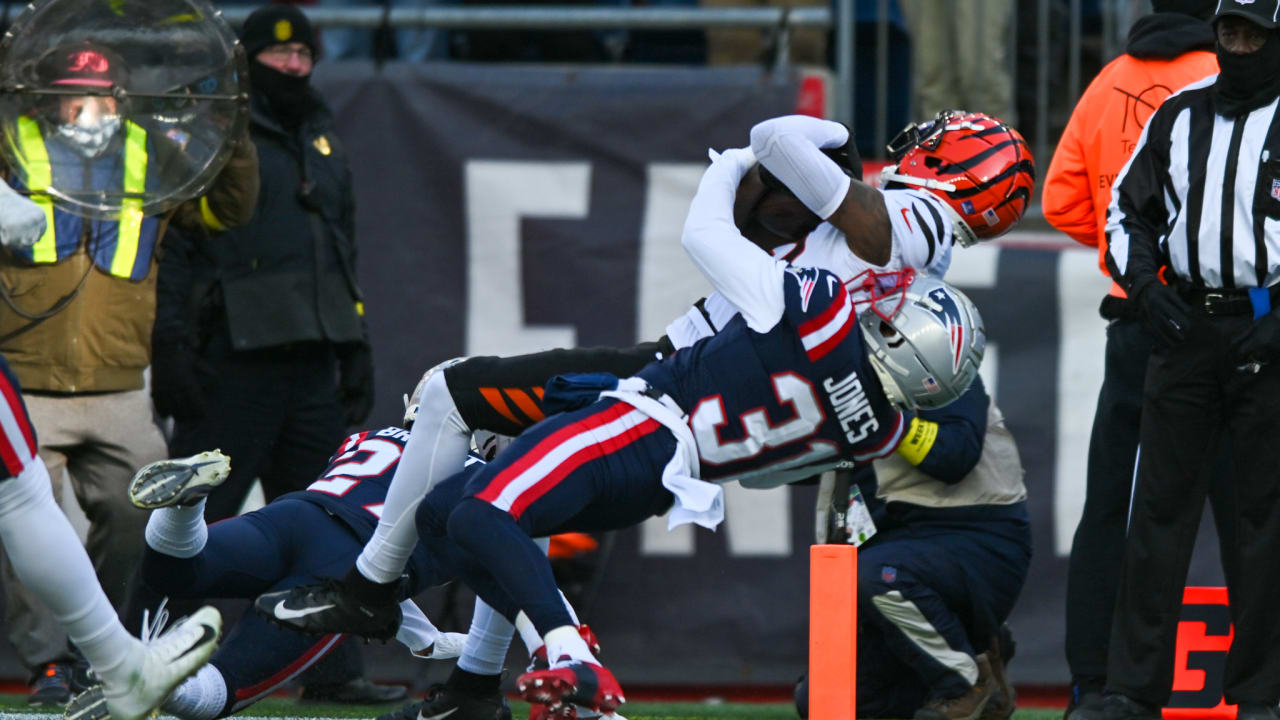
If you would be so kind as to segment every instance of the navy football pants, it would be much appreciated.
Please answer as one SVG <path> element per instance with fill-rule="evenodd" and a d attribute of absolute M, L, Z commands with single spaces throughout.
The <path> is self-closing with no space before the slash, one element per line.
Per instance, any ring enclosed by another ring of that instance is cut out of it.
<path fill-rule="evenodd" d="M 676 450 L 672 432 L 627 404 L 606 399 L 581 410 L 553 416 L 529 429 L 468 481 L 462 499 L 453 507 L 438 501 L 438 487 L 419 508 L 418 525 L 422 538 L 446 534 L 475 561 L 458 571 L 476 593 L 499 612 L 509 617 L 523 609 L 540 633 L 572 623 L 560 597 L 547 557 L 531 539 L 563 532 L 595 532 L 629 527 L 667 511 L 675 498 L 661 483 L 662 472 Z"/>
<path fill-rule="evenodd" d="M 859 626 L 857 680 L 859 717 L 909 717 L 932 697 L 953 697 L 967 692 L 969 684 L 956 669 L 970 663 L 968 657 L 986 651 L 1000 624 L 1007 618 L 1027 576 L 1030 558 L 1029 528 L 1023 523 L 992 521 L 1001 525 L 1000 532 L 988 527 L 968 529 L 917 527 L 886 532 L 858 553 Z"/>
<path fill-rule="evenodd" d="M 317 505 L 301 500 L 284 498 L 257 511 L 210 525 L 207 545 L 201 553 L 189 559 L 171 557 L 146 548 L 141 565 L 142 580 L 153 589 L 174 598 L 254 598 L 259 594 L 345 575 L 364 544 L 352 530 Z M 228 684 L 228 701 L 222 715 L 231 714 L 262 698 L 315 664 L 337 646 L 344 635 L 330 635 L 317 639 L 278 628 L 254 612 L 246 612 L 226 635 L 210 662 L 220 671 Z"/>

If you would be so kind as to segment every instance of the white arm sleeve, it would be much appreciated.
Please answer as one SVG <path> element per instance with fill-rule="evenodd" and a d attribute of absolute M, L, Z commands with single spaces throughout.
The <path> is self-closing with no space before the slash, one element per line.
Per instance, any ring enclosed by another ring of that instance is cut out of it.
<path fill-rule="evenodd" d="M 733 318 L 739 314 L 739 310 L 718 292 L 714 292 L 702 301 L 702 306 L 694 306 L 667 326 L 666 334 L 676 349 L 689 347 L 699 340 L 713 335 L 721 331 Z"/>
<path fill-rule="evenodd" d="M 741 235 L 733 220 L 733 206 L 738 185 L 748 169 L 754 164 L 754 158 L 748 149 L 732 149 L 726 151 L 707 168 L 692 202 L 682 235 L 683 246 L 693 262 L 725 299 L 739 310 L 750 327 L 758 332 L 766 332 L 777 324 L 784 312 L 783 277 L 786 264 L 775 259 Z"/>
<path fill-rule="evenodd" d="M 750 134 L 751 148 L 760 163 L 788 187 L 806 207 L 824 220 L 829 219 L 846 196 L 852 180 L 836 163 L 820 151 L 821 148 L 831 148 L 843 146 L 849 139 L 848 129 L 839 123 L 801 115 L 790 115 L 765 121 L 753 127 Z"/>

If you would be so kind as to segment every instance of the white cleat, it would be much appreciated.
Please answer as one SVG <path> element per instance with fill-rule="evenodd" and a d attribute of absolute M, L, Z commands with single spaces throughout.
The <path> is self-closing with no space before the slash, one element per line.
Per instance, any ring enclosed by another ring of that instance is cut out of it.
<path fill-rule="evenodd" d="M 221 628 L 221 618 L 219 612 L 211 606 L 205 606 L 153 640 L 144 644 L 143 659 L 126 682 L 119 684 L 103 681 L 104 703 L 108 720 L 141 720 L 155 711 L 174 689 L 206 663 L 216 648 Z M 67 716 L 65 720 L 89 720 Z"/>
<path fill-rule="evenodd" d="M 150 509 L 192 504 L 205 497 L 228 477 L 231 467 L 229 457 L 216 450 L 199 453 L 192 457 L 158 461 L 145 466 L 134 475 L 129 487 L 129 496 L 132 503 L 139 508 Z"/>

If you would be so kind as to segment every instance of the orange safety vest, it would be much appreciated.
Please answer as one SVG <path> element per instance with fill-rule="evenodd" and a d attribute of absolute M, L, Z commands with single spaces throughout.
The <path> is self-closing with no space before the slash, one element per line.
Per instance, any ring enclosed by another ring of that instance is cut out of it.
<path fill-rule="evenodd" d="M 1125 53 L 1109 63 L 1089 85 L 1074 109 L 1052 159 L 1043 185 L 1041 202 L 1045 220 L 1080 243 L 1098 248 L 1100 270 L 1109 277 L 1105 261 L 1107 242 L 1105 231 L 1107 206 L 1111 203 L 1113 182 L 1131 154 L 1148 119 L 1165 99 L 1187 85 L 1218 72 L 1216 56 L 1211 51 L 1189 51 L 1173 59 L 1139 59 Z M 1110 295 L 1126 297 L 1119 285 L 1113 281 Z"/>

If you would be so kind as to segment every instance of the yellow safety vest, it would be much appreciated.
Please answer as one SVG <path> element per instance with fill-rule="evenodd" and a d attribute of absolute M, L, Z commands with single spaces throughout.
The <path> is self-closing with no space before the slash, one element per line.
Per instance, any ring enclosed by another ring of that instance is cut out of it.
<path fill-rule="evenodd" d="M 141 194 L 145 193 L 148 165 L 147 132 L 131 121 L 125 121 L 123 190 L 126 195 L 118 219 L 118 233 L 116 247 L 109 270 L 113 276 L 130 278 L 138 255 L 143 216 Z M 24 159 L 25 183 L 33 201 L 44 211 L 47 223 L 45 233 L 32 248 L 32 260 L 37 263 L 54 263 L 59 261 L 56 242 L 55 215 L 53 200 L 48 191 L 52 183 L 52 168 L 46 146 L 38 124 L 31 118 L 23 116 L 18 119 L 19 156 Z"/>

